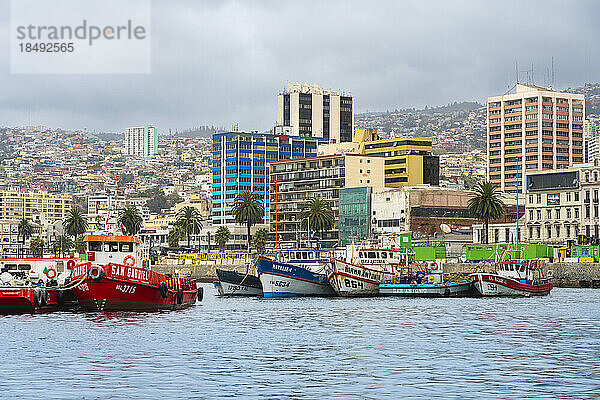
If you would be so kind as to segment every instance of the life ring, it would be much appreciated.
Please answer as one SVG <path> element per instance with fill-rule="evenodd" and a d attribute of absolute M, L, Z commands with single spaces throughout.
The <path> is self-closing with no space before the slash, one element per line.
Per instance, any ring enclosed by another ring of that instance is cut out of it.
<path fill-rule="evenodd" d="M 45 273 L 48 278 L 51 279 L 55 278 L 57 274 L 57 273 L 56 269 L 52 268 L 48 268 Z"/>
<path fill-rule="evenodd" d="M 146 260 L 143 260 L 142 263 L 142 267 L 145 268 L 146 268 Z"/>
<path fill-rule="evenodd" d="M 125 266 L 130 266 L 130 267 L 134 265 L 135 263 L 135 257 L 131 255 L 129 255 L 124 258 L 123 262 Z"/>
<path fill-rule="evenodd" d="M 434 262 L 430 265 L 430 269 L 433 271 L 439 270 L 438 269 L 439 267 L 437 263 L 435 262 Z"/>
<path fill-rule="evenodd" d="M 69 260 L 67 263 L 67 269 L 72 270 L 75 266 L 76 264 L 74 260 Z"/>

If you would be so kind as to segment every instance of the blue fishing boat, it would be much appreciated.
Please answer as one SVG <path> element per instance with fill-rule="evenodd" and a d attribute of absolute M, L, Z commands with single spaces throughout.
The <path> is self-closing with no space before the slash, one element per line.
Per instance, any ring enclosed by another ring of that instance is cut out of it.
<path fill-rule="evenodd" d="M 314 296 L 333 296 L 335 293 L 329 283 L 325 271 L 325 266 L 330 260 L 325 256 L 326 252 L 313 249 L 298 249 L 278 253 L 275 258 L 258 257 L 256 264 L 257 271 L 263 288 L 264 298 L 281 297 Z"/>

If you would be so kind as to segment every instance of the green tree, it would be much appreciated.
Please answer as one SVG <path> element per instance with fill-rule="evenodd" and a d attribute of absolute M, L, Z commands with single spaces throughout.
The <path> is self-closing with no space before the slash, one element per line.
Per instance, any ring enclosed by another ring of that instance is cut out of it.
<path fill-rule="evenodd" d="M 332 229 L 334 225 L 334 213 L 328 202 L 320 198 L 313 198 L 305 204 L 301 213 L 302 223 L 306 227 L 308 224 L 308 229 L 317 233 L 320 239 L 320 234 L 324 231 Z"/>
<path fill-rule="evenodd" d="M 167 238 L 168 243 L 170 248 L 178 248 L 180 239 L 181 239 L 185 236 L 185 232 L 182 227 L 175 225 L 169 232 Z"/>
<path fill-rule="evenodd" d="M 29 238 L 33 235 L 33 225 L 26 218 L 22 218 L 19 223 L 18 226 L 18 237 L 22 237 L 23 243 Z"/>
<path fill-rule="evenodd" d="M 65 235 L 59 235 L 53 245 L 53 249 L 56 253 L 60 253 L 62 255 L 73 247 L 73 242 L 69 236 Z"/>
<path fill-rule="evenodd" d="M 261 197 L 259 194 L 248 191 L 244 191 L 239 193 L 235 200 L 232 212 L 234 214 L 236 223 L 243 225 L 245 224 L 247 228 L 248 252 L 250 252 L 251 240 L 251 227 L 256 224 L 262 221 L 264 213 L 264 208 L 261 201 Z"/>
<path fill-rule="evenodd" d="M 202 228 L 201 216 L 199 212 L 195 207 L 189 206 L 185 206 L 178 212 L 176 216 L 176 220 L 175 224 L 181 227 L 185 233 L 187 237 L 187 247 L 190 248 L 190 241 L 191 235 L 195 235 L 199 234 Z"/>
<path fill-rule="evenodd" d="M 78 236 L 77 236 L 73 243 L 73 245 L 76 251 L 81 254 L 82 252 L 83 254 L 86 250 L 86 244 L 84 240 L 84 236 L 82 235 Z"/>
<path fill-rule="evenodd" d="M 231 232 L 226 226 L 222 226 L 217 229 L 217 230 L 215 234 L 215 240 L 221 252 L 224 252 L 226 244 L 230 240 L 231 236 Z"/>
<path fill-rule="evenodd" d="M 87 230 L 88 224 L 87 219 L 84 214 L 81 208 L 76 206 L 74 207 L 68 212 L 67 216 L 63 222 L 63 226 L 67 235 L 74 237 L 84 234 Z"/>
<path fill-rule="evenodd" d="M 30 246 L 29 247 L 31 252 L 34 256 L 41 257 L 43 256 L 44 247 L 44 243 L 43 239 L 39 236 L 35 236 L 37 237 L 32 238 L 30 242 Z"/>
<path fill-rule="evenodd" d="M 505 205 L 499 196 L 498 190 L 498 186 L 488 181 L 484 182 L 480 182 L 476 185 L 474 196 L 469 199 L 468 205 L 471 215 L 484 222 L 484 243 L 488 244 L 488 235 L 489 221 L 497 219 L 504 213 Z"/>
<path fill-rule="evenodd" d="M 269 236 L 269 231 L 265 228 L 258 228 L 255 232 L 253 239 L 253 242 L 255 247 L 259 253 L 262 253 L 265 249 L 268 242 Z"/>
<path fill-rule="evenodd" d="M 123 208 L 120 212 L 118 216 L 118 223 L 125 228 L 125 233 L 133 236 L 137 235 L 140 231 L 143 223 L 143 219 L 137 207 L 133 206 L 128 206 Z"/>

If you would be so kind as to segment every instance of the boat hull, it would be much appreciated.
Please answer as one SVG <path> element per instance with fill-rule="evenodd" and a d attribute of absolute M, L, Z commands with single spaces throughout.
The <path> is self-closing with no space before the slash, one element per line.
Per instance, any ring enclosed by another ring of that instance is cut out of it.
<path fill-rule="evenodd" d="M 312 296 L 327 297 L 336 295 L 334 291 L 328 282 L 326 274 L 321 274 L 312 272 L 304 268 L 290 264 L 278 262 L 267 258 L 259 257 L 256 264 L 263 290 L 264 298 L 285 297 Z"/>
<path fill-rule="evenodd" d="M 379 293 L 379 285 L 388 279 L 393 278 L 393 272 L 371 269 L 362 265 L 349 263 L 338 259 L 332 259 L 327 268 L 327 273 L 329 282 L 338 296 L 347 297 L 362 297 L 377 296 Z"/>
<path fill-rule="evenodd" d="M 218 281 L 213 283 L 220 296 L 262 296 L 263 294 L 262 285 L 258 277 L 253 275 L 238 273 L 240 272 L 217 269 L 216 270 Z"/>
<path fill-rule="evenodd" d="M 73 289 L 82 309 L 89 311 L 148 311 L 181 309 L 195 305 L 199 293 L 194 281 L 182 279 L 170 278 L 152 271 L 118 264 L 110 264 L 103 267 L 105 274 L 102 278 L 94 279 L 87 277 Z M 166 298 L 162 295 L 159 285 L 162 281 L 167 285 Z"/>
<path fill-rule="evenodd" d="M 35 300 L 35 292 L 36 288 L 32 287 L 2 287 L 0 290 L 0 314 L 5 314 L 40 313 L 64 310 L 77 306 L 77 300 L 74 294 L 71 290 L 64 290 L 53 288 L 41 288 L 46 290 L 47 299 L 41 304 Z"/>
<path fill-rule="evenodd" d="M 510 296 L 514 297 L 521 296 L 541 296 L 548 295 L 552 288 L 552 283 L 548 282 L 537 284 L 532 284 L 522 283 L 514 279 L 501 276 L 496 274 L 482 273 L 477 273 L 470 276 L 477 293 L 483 296 Z"/>
<path fill-rule="evenodd" d="M 379 294 L 384 295 L 410 297 L 466 297 L 473 294 L 472 283 L 468 280 L 442 284 L 395 284 L 391 283 L 381 284 L 379 287 Z"/>

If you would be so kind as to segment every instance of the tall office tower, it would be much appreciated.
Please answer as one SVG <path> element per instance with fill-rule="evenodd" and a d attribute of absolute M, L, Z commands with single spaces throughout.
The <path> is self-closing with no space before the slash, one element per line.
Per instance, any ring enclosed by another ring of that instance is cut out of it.
<path fill-rule="evenodd" d="M 158 150 L 158 135 L 155 127 L 151 126 L 144 126 L 140 127 L 133 127 L 125 129 L 124 145 L 126 154 L 142 157 L 148 157 L 157 154 Z"/>
<path fill-rule="evenodd" d="M 520 193 L 525 191 L 525 175 L 530 172 L 562 168 L 584 161 L 583 126 L 585 103 L 584 95 L 556 92 L 551 89 L 528 85 L 517 84 L 516 93 L 488 98 L 487 109 L 488 143 L 487 149 L 488 161 L 487 179 L 500 186 L 501 191 L 516 193 L 518 184 Z"/>
<path fill-rule="evenodd" d="M 277 102 L 277 125 L 292 127 L 294 135 L 303 136 L 318 137 L 337 142 L 348 142 L 353 140 L 354 112 L 354 101 L 352 96 L 340 91 L 334 92 L 322 88 L 316 85 L 311 86 L 299 83 L 293 84 L 288 82 L 286 90 L 278 95 Z"/>
<path fill-rule="evenodd" d="M 585 157 L 584 162 L 594 162 L 595 159 L 600 158 L 600 118 L 596 117 L 588 117 L 584 122 L 584 133 Z"/>
<path fill-rule="evenodd" d="M 238 194 L 244 191 L 251 191 L 256 193 L 261 197 L 265 210 L 263 223 L 267 225 L 269 214 L 269 163 L 274 161 L 317 156 L 317 145 L 326 141 L 321 138 L 312 138 L 282 135 L 236 132 L 213 134 L 213 170 L 212 225 L 230 224 L 234 223 L 234 215 L 230 212 Z"/>

